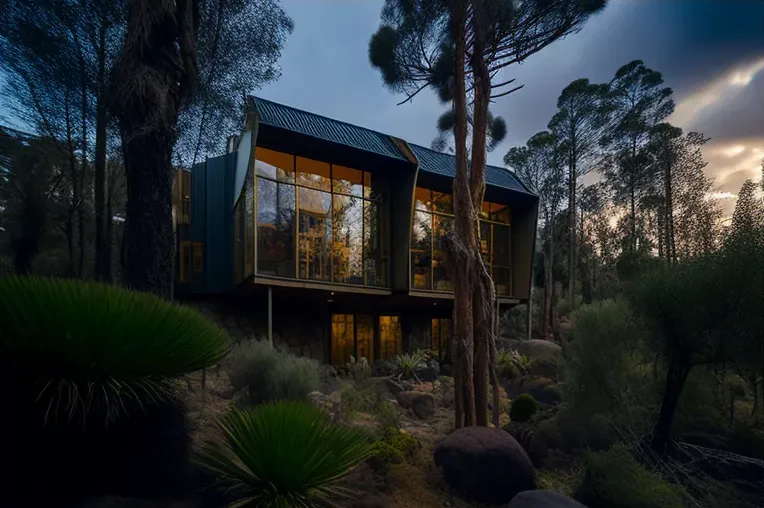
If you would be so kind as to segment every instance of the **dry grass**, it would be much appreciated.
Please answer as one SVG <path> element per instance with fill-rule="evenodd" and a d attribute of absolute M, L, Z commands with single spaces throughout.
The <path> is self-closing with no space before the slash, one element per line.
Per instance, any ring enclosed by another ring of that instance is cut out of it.
<path fill-rule="evenodd" d="M 218 431 L 215 425 L 216 418 L 227 411 L 231 406 L 232 388 L 228 379 L 227 373 L 222 370 L 218 373 L 213 369 L 207 372 L 205 383 L 205 389 L 202 389 L 202 370 L 184 377 L 189 389 L 186 400 L 188 407 L 188 412 L 194 449 L 198 450 L 199 446 L 207 441 L 222 442 L 222 436 Z"/>

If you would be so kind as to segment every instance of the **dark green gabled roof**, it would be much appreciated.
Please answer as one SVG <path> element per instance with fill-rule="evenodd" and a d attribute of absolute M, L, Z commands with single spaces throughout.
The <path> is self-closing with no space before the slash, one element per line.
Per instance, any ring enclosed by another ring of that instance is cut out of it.
<path fill-rule="evenodd" d="M 400 160 L 409 161 L 388 135 L 364 128 L 259 98 L 253 97 L 260 123 L 365 151 Z M 455 156 L 439 152 L 417 145 L 408 143 L 419 162 L 420 170 L 434 174 L 452 178 L 455 176 Z M 531 191 L 510 171 L 504 168 L 487 165 L 486 170 L 486 180 L 488 185 L 533 195 Z"/>
<path fill-rule="evenodd" d="M 255 97 L 254 100 L 260 123 L 287 130 L 385 156 L 401 160 L 407 160 L 389 136 L 364 128 Z"/>
<path fill-rule="evenodd" d="M 456 170 L 456 160 L 454 156 L 417 145 L 409 143 L 411 149 L 418 160 L 420 171 L 426 172 L 454 178 Z M 486 167 L 486 180 L 487 184 L 524 193 L 533 194 L 512 172 L 504 168 L 488 165 Z"/>

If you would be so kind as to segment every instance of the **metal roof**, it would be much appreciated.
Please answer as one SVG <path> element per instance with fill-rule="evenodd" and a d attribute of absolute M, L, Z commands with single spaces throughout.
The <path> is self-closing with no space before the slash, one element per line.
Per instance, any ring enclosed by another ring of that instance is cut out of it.
<path fill-rule="evenodd" d="M 259 98 L 253 97 L 259 117 L 260 123 L 280 128 L 381 155 L 401 160 L 408 161 L 389 136 L 364 128 Z"/>
<path fill-rule="evenodd" d="M 456 172 L 455 157 L 449 154 L 439 152 L 417 145 L 408 143 L 417 158 L 419 162 L 420 170 L 430 173 L 454 178 Z M 486 184 L 529 194 L 533 194 L 517 177 L 514 173 L 505 168 L 488 165 L 486 167 Z"/>
<path fill-rule="evenodd" d="M 409 161 L 396 145 L 390 136 L 368 129 L 332 119 L 253 96 L 260 123 L 276 127 L 332 142 L 404 161 Z M 426 172 L 453 178 L 455 174 L 455 156 L 439 152 L 417 145 L 408 143 L 419 162 L 420 169 Z M 533 195 L 531 191 L 510 171 L 505 168 L 486 165 L 486 183 L 490 185 Z"/>

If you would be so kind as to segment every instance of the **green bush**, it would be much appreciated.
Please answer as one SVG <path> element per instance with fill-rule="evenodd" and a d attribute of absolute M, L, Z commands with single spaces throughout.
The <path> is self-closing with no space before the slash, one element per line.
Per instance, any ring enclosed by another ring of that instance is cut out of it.
<path fill-rule="evenodd" d="M 398 464 L 414 456 L 420 445 L 418 441 L 412 435 L 394 428 L 386 428 L 384 431 L 384 437 L 379 441 L 375 442 L 373 446 L 374 452 L 372 456 L 373 461 L 379 464 Z"/>
<path fill-rule="evenodd" d="M 0 276 L 0 398 L 10 404 L 0 425 L 12 429 L 2 433 L 21 445 L 11 447 L 11 460 L 20 479 L 14 485 L 23 496 L 40 495 L 39 478 L 46 478 L 46 490 L 56 497 L 56 506 L 63 498 L 114 493 L 151 496 L 180 485 L 189 448 L 185 411 L 175 378 L 217 363 L 227 353 L 227 334 L 197 312 L 153 296 L 99 283 L 38 277 Z"/>
<path fill-rule="evenodd" d="M 248 341 L 234 348 L 229 358 L 229 378 L 235 390 L 248 389 L 249 395 L 249 403 L 254 404 L 282 400 L 306 400 L 309 393 L 319 390 L 321 386 L 321 369 L 319 363 L 313 359 L 295 356 L 287 352 L 279 351 L 266 342 Z"/>
<path fill-rule="evenodd" d="M 634 458 L 625 447 L 618 445 L 605 452 L 591 453 L 587 457 L 584 478 L 574 498 L 590 508 L 680 508 L 684 506 L 681 488 L 672 485 L 644 469 Z"/>
<path fill-rule="evenodd" d="M 532 362 L 528 357 L 519 353 L 515 350 L 507 349 L 499 349 L 497 352 L 496 362 L 498 375 L 503 378 L 512 379 L 529 372 Z"/>
<path fill-rule="evenodd" d="M 325 506 L 347 492 L 335 484 L 364 460 L 373 454 L 372 444 L 362 430 L 331 424 L 323 412 L 306 403 L 298 402 L 278 402 L 261 405 L 247 411 L 235 410 L 220 419 L 219 426 L 225 438 L 225 444 L 207 443 L 200 455 L 201 463 L 216 475 L 221 483 L 237 498 L 237 505 L 280 508 L 293 506 L 310 507 Z"/>
<path fill-rule="evenodd" d="M 656 402 L 656 381 L 653 370 L 655 357 L 644 345 L 639 327 L 630 307 L 623 301 L 607 300 L 578 308 L 572 315 L 573 330 L 571 343 L 566 347 L 565 384 L 565 399 L 574 410 L 584 415 L 605 414 L 612 416 L 615 424 L 625 425 L 636 434 L 641 434 L 652 422 L 651 411 Z"/>
<path fill-rule="evenodd" d="M 520 395 L 513 400 L 512 401 L 509 414 L 511 421 L 516 422 L 528 422 L 536 412 L 538 408 L 537 402 L 532 395 L 525 393 Z"/>
<path fill-rule="evenodd" d="M 380 389 L 375 386 L 368 386 L 361 388 L 354 385 L 347 385 L 341 391 L 341 406 L 343 412 L 346 416 L 353 412 L 358 412 L 367 413 L 376 418 L 381 430 L 392 428 L 396 429 L 400 427 L 400 416 L 395 406 L 389 401 L 384 398 Z"/>

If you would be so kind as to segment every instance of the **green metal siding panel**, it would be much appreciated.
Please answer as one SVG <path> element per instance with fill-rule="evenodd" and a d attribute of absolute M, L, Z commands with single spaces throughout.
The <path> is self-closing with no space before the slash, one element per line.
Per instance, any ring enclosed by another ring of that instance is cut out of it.
<path fill-rule="evenodd" d="M 260 124 L 276 127 L 347 146 L 400 160 L 407 160 L 389 136 L 381 133 L 276 103 L 259 98 L 253 98 L 258 114 Z"/>
<path fill-rule="evenodd" d="M 217 293 L 232 290 L 233 282 L 233 210 L 231 206 L 234 189 L 235 167 L 236 159 L 234 153 L 207 160 L 206 182 L 207 190 L 206 225 L 204 269 L 206 282 L 205 292 Z"/>
<path fill-rule="evenodd" d="M 191 213 L 190 236 L 189 240 L 193 242 L 202 242 L 203 246 L 203 259 L 206 259 L 206 233 L 207 215 L 206 211 L 207 205 L 207 187 L 206 182 L 207 176 L 207 162 L 197 164 L 192 167 L 191 186 Z M 192 267 L 188 267 L 188 272 L 191 277 L 190 291 L 194 293 L 206 292 L 206 269 L 201 273 L 194 273 Z"/>

